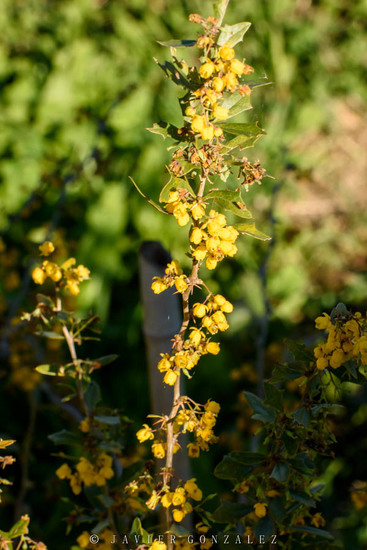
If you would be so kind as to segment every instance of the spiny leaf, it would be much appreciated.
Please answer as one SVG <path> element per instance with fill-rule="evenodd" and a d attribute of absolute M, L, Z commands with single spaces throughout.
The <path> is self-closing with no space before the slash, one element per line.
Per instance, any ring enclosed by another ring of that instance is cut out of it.
<path fill-rule="evenodd" d="M 175 126 L 171 124 L 169 124 L 165 122 L 161 122 L 157 123 L 154 123 L 152 128 L 146 128 L 149 132 L 157 134 L 162 136 L 163 139 L 166 139 L 166 137 L 170 137 L 178 141 L 181 141 L 181 136 L 178 132 L 178 128 Z"/>
<path fill-rule="evenodd" d="M 250 211 L 248 210 L 246 206 L 229 201 L 221 199 L 216 199 L 215 201 L 217 205 L 226 210 L 231 212 L 235 214 L 239 217 L 247 219 L 252 219 L 252 215 Z"/>
<path fill-rule="evenodd" d="M 228 44 L 228 46 L 233 47 L 242 40 L 244 35 L 248 30 L 252 24 L 249 22 L 242 22 L 232 25 L 224 25 L 218 39 L 218 45 Z"/>
<path fill-rule="evenodd" d="M 155 57 L 154 60 L 162 69 L 165 73 L 168 78 L 170 79 L 176 84 L 184 88 L 189 90 L 191 89 L 195 89 L 196 85 L 188 81 L 178 69 L 171 63 L 167 61 L 163 64 L 160 64 L 158 60 Z"/>
<path fill-rule="evenodd" d="M 271 237 L 259 231 L 256 227 L 255 223 L 254 222 L 250 222 L 248 223 L 242 223 L 234 225 L 235 229 L 240 232 L 245 234 L 249 236 L 260 240 L 265 241 L 271 240 Z"/>

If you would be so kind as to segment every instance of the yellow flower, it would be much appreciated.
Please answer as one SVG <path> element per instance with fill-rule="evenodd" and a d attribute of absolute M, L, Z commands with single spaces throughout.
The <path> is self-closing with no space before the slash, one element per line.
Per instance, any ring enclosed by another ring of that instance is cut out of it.
<path fill-rule="evenodd" d="M 186 501 L 185 492 L 184 488 L 180 487 L 178 487 L 175 491 L 172 496 L 172 505 L 177 506 L 184 504 Z"/>
<path fill-rule="evenodd" d="M 319 357 L 316 362 L 316 366 L 318 370 L 323 370 L 328 367 L 329 361 L 328 363 L 328 359 L 324 357 Z"/>
<path fill-rule="evenodd" d="M 311 524 L 318 528 L 325 526 L 326 522 L 325 520 L 320 513 L 317 513 L 313 515 L 311 522 Z"/>
<path fill-rule="evenodd" d="M 323 330 L 327 328 L 330 324 L 330 317 L 326 314 L 323 315 L 325 316 L 320 316 L 316 318 L 315 323 L 316 328 L 319 330 Z"/>
<path fill-rule="evenodd" d="M 154 510 L 158 504 L 160 500 L 160 497 L 154 489 L 151 496 L 146 503 L 146 505 L 149 509 Z"/>
<path fill-rule="evenodd" d="M 161 503 L 163 507 L 168 508 L 170 505 L 171 507 L 172 501 L 173 493 L 167 492 L 162 496 L 161 501 Z"/>
<path fill-rule="evenodd" d="M 219 93 L 223 91 L 224 87 L 224 83 L 223 79 L 219 77 L 214 77 L 212 83 L 212 87 L 215 91 Z"/>
<path fill-rule="evenodd" d="M 191 214 L 194 220 L 198 220 L 205 216 L 205 211 L 204 207 L 200 204 L 197 204 L 192 208 L 191 213 Z"/>
<path fill-rule="evenodd" d="M 196 133 L 201 133 L 203 129 L 207 126 L 205 117 L 202 115 L 195 115 L 191 123 L 191 129 Z"/>
<path fill-rule="evenodd" d="M 39 267 L 37 267 L 33 270 L 32 274 L 32 278 L 35 283 L 40 285 L 44 284 L 45 281 L 47 277 L 46 273 Z"/>
<path fill-rule="evenodd" d="M 342 365 L 345 360 L 345 355 L 342 349 L 338 349 L 333 352 L 333 353 L 330 359 L 330 366 L 333 368 L 338 368 Z"/>
<path fill-rule="evenodd" d="M 258 518 L 262 518 L 262 517 L 266 516 L 267 512 L 267 505 L 264 503 L 256 503 L 254 506 L 255 514 Z"/>
<path fill-rule="evenodd" d="M 80 494 L 82 489 L 81 480 L 78 474 L 76 473 L 70 477 L 70 485 L 73 492 L 76 495 Z"/>
<path fill-rule="evenodd" d="M 39 246 L 40 254 L 40 255 L 45 256 L 47 256 L 54 252 L 55 248 L 52 242 L 50 241 L 45 241 L 44 243 Z"/>
<path fill-rule="evenodd" d="M 208 61 L 202 65 L 201 66 L 199 70 L 199 73 L 202 78 L 207 79 L 213 74 L 215 70 L 215 66 L 213 62 L 212 61 Z"/>
<path fill-rule="evenodd" d="M 220 405 L 216 402 L 211 400 L 206 403 L 205 408 L 206 411 L 209 411 L 215 414 L 218 414 L 220 411 Z"/>
<path fill-rule="evenodd" d="M 72 472 L 69 466 L 66 463 L 64 464 L 56 470 L 56 474 L 59 479 L 63 479 L 70 478 L 70 477 L 72 474 Z"/>
<path fill-rule="evenodd" d="M 213 110 L 213 117 L 219 120 L 225 120 L 228 118 L 229 110 L 223 106 L 215 105 L 214 109 Z"/>
<path fill-rule="evenodd" d="M 54 282 L 56 282 L 60 281 L 62 277 L 62 273 L 60 269 L 56 263 L 52 262 L 48 262 L 47 260 L 43 262 L 42 266 L 47 276 L 51 278 Z"/>
<path fill-rule="evenodd" d="M 185 516 L 185 514 L 182 510 L 178 509 L 174 509 L 173 512 L 172 511 L 174 521 L 179 523 L 180 522 L 182 521 Z"/>
<path fill-rule="evenodd" d="M 79 428 L 82 432 L 86 433 L 90 431 L 90 423 L 89 418 L 85 418 L 80 422 L 79 427 Z"/>
<path fill-rule="evenodd" d="M 185 292 L 187 290 L 188 286 L 185 280 L 186 278 L 186 276 L 182 276 L 175 279 L 175 286 L 177 291 L 181 293 Z"/>
<path fill-rule="evenodd" d="M 165 457 L 166 452 L 165 451 L 164 445 L 161 443 L 157 442 L 152 445 L 152 451 L 155 457 L 160 459 Z"/>
<path fill-rule="evenodd" d="M 160 277 L 154 277 L 155 280 L 153 282 L 151 286 L 152 289 L 155 294 L 159 294 L 167 289 L 168 287 L 163 281 Z"/>
<path fill-rule="evenodd" d="M 173 214 L 179 226 L 182 227 L 186 225 L 190 220 L 190 218 L 185 204 L 181 203 L 180 203 L 175 206 L 173 210 Z"/>
<path fill-rule="evenodd" d="M 193 257 L 198 261 L 202 261 L 206 257 L 207 253 L 207 251 L 206 247 L 204 243 L 201 243 L 192 253 Z"/>
<path fill-rule="evenodd" d="M 162 358 L 159 362 L 158 365 L 158 370 L 161 372 L 165 372 L 169 369 L 171 368 L 171 363 L 168 359 L 169 355 L 167 354 L 161 354 Z"/>
<path fill-rule="evenodd" d="M 204 232 L 199 228 L 198 227 L 194 227 L 191 232 L 190 237 L 190 241 L 197 245 L 198 244 L 201 242 L 204 236 Z"/>
<path fill-rule="evenodd" d="M 240 60 L 236 59 L 232 59 L 230 63 L 230 70 L 237 75 L 242 75 L 244 71 L 245 65 Z"/>
<path fill-rule="evenodd" d="M 196 113 L 195 107 L 194 109 L 192 106 L 188 106 L 185 110 L 185 115 L 189 117 L 193 117 Z"/>
<path fill-rule="evenodd" d="M 201 136 L 203 140 L 212 140 L 214 136 L 214 127 L 212 126 L 211 126 L 204 128 L 201 132 Z"/>
<path fill-rule="evenodd" d="M 143 424 L 143 428 L 138 431 L 136 435 L 140 443 L 142 443 L 145 441 L 149 440 L 154 439 L 154 435 L 151 429 L 147 424 Z"/>
<path fill-rule="evenodd" d="M 163 381 L 168 385 L 169 385 L 173 386 L 175 383 L 178 377 L 178 373 L 170 369 L 166 371 Z"/>
<path fill-rule="evenodd" d="M 195 317 L 201 318 L 205 316 L 207 311 L 207 306 L 201 303 L 195 303 L 192 310 Z"/>
<path fill-rule="evenodd" d="M 200 447 L 195 443 L 189 443 L 187 446 L 188 452 L 188 456 L 191 458 L 195 458 L 199 457 L 200 453 Z"/>
<path fill-rule="evenodd" d="M 167 550 L 167 547 L 165 543 L 157 540 L 155 540 L 152 545 L 151 544 L 150 550 Z"/>
<path fill-rule="evenodd" d="M 229 46 L 228 44 L 225 44 L 219 48 L 219 56 L 224 60 L 228 61 L 233 59 L 235 54 L 234 49 Z"/>
<path fill-rule="evenodd" d="M 202 498 L 202 491 L 200 490 L 195 482 L 197 480 L 194 478 L 192 478 L 185 483 L 184 487 L 187 492 L 192 499 L 196 501 L 200 501 Z"/>
<path fill-rule="evenodd" d="M 88 532 L 86 531 L 84 531 L 77 539 L 78 546 L 82 548 L 87 548 L 90 542 L 90 536 Z"/>
<path fill-rule="evenodd" d="M 217 355 L 220 351 L 220 347 L 219 343 L 210 341 L 206 345 L 205 350 L 209 353 L 215 355 Z"/>

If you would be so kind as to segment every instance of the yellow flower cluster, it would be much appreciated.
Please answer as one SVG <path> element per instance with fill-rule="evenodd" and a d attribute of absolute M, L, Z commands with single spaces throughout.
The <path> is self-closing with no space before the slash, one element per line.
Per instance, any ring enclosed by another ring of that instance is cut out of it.
<path fill-rule="evenodd" d="M 180 190 L 171 191 L 165 207 L 168 213 L 173 214 L 179 226 L 184 227 L 190 220 L 190 216 L 195 222 L 205 216 L 205 204 L 201 203 L 197 200 L 190 197 L 185 191 L 180 189 Z"/>
<path fill-rule="evenodd" d="M 206 259 L 205 265 L 208 269 L 212 270 L 216 268 L 217 264 L 227 256 L 232 258 L 237 252 L 237 246 L 234 244 L 240 233 L 233 227 L 227 225 L 226 216 L 212 209 L 209 213 L 209 215 L 203 222 L 192 228 L 190 236 L 192 255 L 197 261 L 202 261 Z"/>
<path fill-rule="evenodd" d="M 328 333 L 327 341 L 314 349 L 314 355 L 316 359 L 316 365 L 318 370 L 323 370 L 329 367 L 335 369 L 345 364 L 348 360 L 353 359 L 359 362 L 363 365 L 367 365 L 367 331 L 366 322 L 361 313 L 358 312 L 353 315 L 349 315 L 344 318 L 337 319 L 333 323 L 330 317 L 326 313 L 315 320 L 317 330 L 326 330 Z"/>
<path fill-rule="evenodd" d="M 207 451 L 209 448 L 209 444 L 215 443 L 218 439 L 214 434 L 213 429 L 216 423 L 217 417 L 220 410 L 220 405 L 214 401 L 208 401 L 204 406 L 201 412 L 198 405 L 193 409 L 184 409 L 180 410 L 175 419 L 173 425 L 174 433 L 178 433 L 180 431 L 183 433 L 189 432 L 194 434 L 195 440 L 187 445 L 188 456 L 192 458 L 197 458 L 200 454 L 200 450 Z"/>
<path fill-rule="evenodd" d="M 85 457 L 81 457 L 76 467 L 76 471 L 74 474 L 70 467 L 65 463 L 56 471 L 56 475 L 61 479 L 69 479 L 71 488 L 74 494 L 80 494 L 82 489 L 82 482 L 87 486 L 96 485 L 100 487 L 106 485 L 106 481 L 114 476 L 114 473 L 112 467 L 112 457 L 102 452 L 97 458 L 95 464 L 93 464 L 87 459 Z"/>
<path fill-rule="evenodd" d="M 182 270 L 177 260 L 173 260 L 172 262 L 168 264 L 165 270 L 165 275 L 162 277 L 154 277 L 151 287 L 155 294 L 159 294 L 170 287 L 175 286 L 178 292 L 182 293 L 186 290 L 188 286 L 186 280 L 186 275 L 184 275 Z"/>
<path fill-rule="evenodd" d="M 90 271 L 85 266 L 81 265 L 74 267 L 76 263 L 75 258 L 69 258 L 60 266 L 56 263 L 48 260 L 44 260 L 41 266 L 33 269 L 32 278 L 36 284 L 43 285 L 48 278 L 64 287 L 73 295 L 79 294 L 79 284 L 84 280 L 89 279 Z M 41 255 L 46 256 L 54 252 L 55 248 L 52 242 L 47 241 L 40 246 Z"/>
<path fill-rule="evenodd" d="M 193 511 L 191 503 L 187 501 L 191 499 L 198 502 L 198 501 L 202 500 L 202 492 L 196 484 L 196 479 L 192 478 L 186 482 L 183 486 L 178 486 L 173 492 L 168 489 L 164 490 L 158 493 L 155 489 L 146 504 L 149 509 L 155 509 L 159 503 L 165 508 L 172 508 L 172 514 L 174 521 L 181 522 L 185 516 Z"/>
<path fill-rule="evenodd" d="M 190 100 L 190 104 L 185 111 L 186 118 L 190 126 L 191 131 L 195 134 L 199 134 L 203 140 L 210 141 L 215 137 L 220 138 L 223 133 L 222 127 L 214 125 L 218 121 L 223 121 L 227 119 L 229 115 L 229 109 L 220 103 L 226 91 L 232 93 L 238 90 L 243 95 L 252 93 L 250 87 L 245 84 L 241 86 L 238 78 L 253 72 L 253 68 L 238 59 L 236 59 L 234 49 L 226 44 L 219 47 L 215 47 L 213 58 L 207 57 L 202 58 L 202 63 L 199 70 L 199 74 L 203 82 L 199 88 L 193 92 Z M 198 47 L 204 47 L 207 43 L 208 37 L 200 37 L 198 41 Z"/>

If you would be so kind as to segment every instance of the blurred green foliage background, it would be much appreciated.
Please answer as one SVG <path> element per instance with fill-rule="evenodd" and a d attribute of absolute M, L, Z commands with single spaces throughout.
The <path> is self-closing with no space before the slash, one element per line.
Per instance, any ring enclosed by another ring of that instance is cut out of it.
<path fill-rule="evenodd" d="M 127 439 L 127 453 L 133 453 L 134 432 L 149 411 L 138 282 L 138 249 L 143 239 L 158 240 L 185 265 L 185 231 L 147 205 L 128 180 L 130 175 L 148 195 L 156 199 L 166 179 L 164 167 L 169 158 L 168 143 L 144 130 L 158 120 L 178 121 L 180 113 L 175 89 L 152 59 L 163 61 L 169 52 L 157 44 L 157 40 L 195 37 L 195 27 L 187 22 L 189 13 L 211 14 L 211 3 L 207 0 L 2 0 L 0 15 L 0 235 L 0 305 L 2 341 L 0 416 L 2 436 L 18 439 L 18 462 L 14 470 L 14 488 L 4 503 L 0 516 L 11 523 L 13 510 L 31 513 L 34 534 L 55 550 L 67 547 L 62 519 L 68 508 L 59 499 L 64 490 L 53 478 L 59 462 L 48 457 L 54 450 L 46 435 L 71 423 L 64 411 L 55 412 L 46 393 L 30 373 L 44 352 L 12 319 L 35 305 L 34 286 L 27 276 L 39 243 L 51 234 L 58 245 L 92 270 L 92 280 L 85 284 L 77 303 L 81 313 L 93 310 L 101 319 L 102 341 L 84 350 L 89 357 L 118 352 L 121 358 L 98 375 L 107 404 L 124 409 L 134 423 Z M 190 383 L 190 393 L 203 402 L 210 396 L 223 404 L 221 445 L 194 467 L 207 491 L 218 489 L 207 472 L 226 450 L 248 445 L 248 421 L 239 395 L 242 389 L 256 387 L 256 361 L 259 357 L 259 339 L 264 321 L 270 322 L 266 345 L 265 375 L 284 355 L 284 337 L 315 342 L 314 317 L 342 302 L 363 312 L 367 304 L 367 193 L 364 181 L 367 170 L 367 82 L 367 0 L 230 0 L 226 23 L 250 20 L 253 24 L 237 54 L 255 67 L 257 77 L 266 75 L 271 85 L 257 89 L 253 98 L 254 108 L 247 117 L 267 130 L 268 135 L 245 153 L 252 160 L 259 159 L 273 177 L 248 193 L 248 202 L 262 231 L 274 233 L 272 245 L 243 238 L 236 262 L 225 262 L 211 282 L 212 289 L 223 292 L 235 305 L 230 332 L 225 336 L 221 355 L 206 361 Z M 367 478 L 365 460 L 366 395 L 346 395 L 347 412 L 336 427 L 338 462 L 327 463 L 325 515 L 344 548 L 362 548 L 367 542 L 367 528 L 363 512 L 352 511 L 348 492 L 353 481 Z M 188 52 L 193 62 L 196 52 Z"/>

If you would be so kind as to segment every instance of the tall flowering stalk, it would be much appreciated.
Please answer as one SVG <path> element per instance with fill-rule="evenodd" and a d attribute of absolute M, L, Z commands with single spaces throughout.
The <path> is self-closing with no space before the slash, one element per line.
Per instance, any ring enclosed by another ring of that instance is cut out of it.
<path fill-rule="evenodd" d="M 160 504 L 166 509 L 166 527 L 168 531 L 194 509 L 193 505 L 203 498 L 195 479 L 181 481 L 175 474 L 173 456 L 180 448 L 180 434 L 190 432 L 193 440 L 186 446 L 189 457 L 197 457 L 217 440 L 213 431 L 220 408 L 219 404 L 210 400 L 203 405 L 180 393 L 180 379 L 182 375 L 189 377 L 203 355 L 220 353 L 220 346 L 214 336 L 230 328 L 226 316 L 233 311 L 233 306 L 222 294 L 213 294 L 200 276 L 202 266 L 213 271 L 225 257 L 234 257 L 237 252 L 236 242 L 241 232 L 264 241 L 269 238 L 256 229 L 253 218 L 241 195 L 254 183 L 260 183 L 265 171 L 258 162 L 253 164 L 245 157 L 241 156 L 241 151 L 253 145 L 264 132 L 255 124 L 230 121 L 236 116 L 251 108 L 250 97 L 253 88 L 259 85 L 250 78 L 254 70 L 243 58 L 237 58 L 234 48 L 243 38 L 251 23 L 221 26 L 227 2 L 222 2 L 218 9 L 217 17 L 204 18 L 196 14 L 190 15 L 190 22 L 201 25 L 202 31 L 197 40 L 176 40 L 160 43 L 171 48 L 172 61 L 160 66 L 173 82 L 184 89 L 185 93 L 180 102 L 184 122 L 179 128 L 167 123 L 155 124 L 149 131 L 175 139 L 171 161 L 168 167 L 169 180 L 162 190 L 159 199 L 164 208 L 149 201 L 160 211 L 173 216 L 180 227 L 189 226 L 189 256 L 191 260 L 191 271 L 186 275 L 176 259 L 168 264 L 163 277 L 154 277 L 151 290 L 158 294 L 173 286 L 182 296 L 183 319 L 180 331 L 175 335 L 170 353 L 162 354 L 157 368 L 163 375 L 163 383 L 173 387 L 173 400 L 170 414 L 157 418 L 153 427 L 146 425 L 136 434 L 140 442 L 151 440 L 153 453 L 156 458 L 165 460 L 159 479 L 146 505 L 153 510 Z M 198 47 L 200 66 L 190 66 L 183 60 L 178 60 L 176 48 Z M 200 289 L 205 295 L 205 300 L 192 303 L 193 289 Z M 240 218 L 237 223 L 229 223 L 228 216 Z"/>

